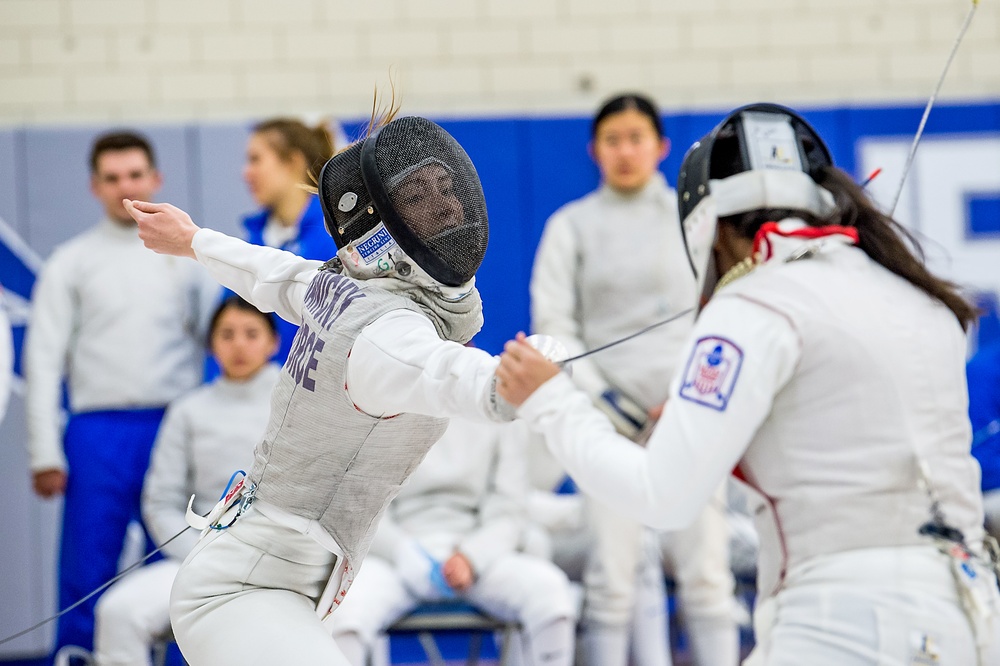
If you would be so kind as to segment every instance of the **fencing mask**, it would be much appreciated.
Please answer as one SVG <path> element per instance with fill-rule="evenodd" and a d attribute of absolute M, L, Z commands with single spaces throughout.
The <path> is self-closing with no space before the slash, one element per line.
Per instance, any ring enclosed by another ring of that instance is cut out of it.
<path fill-rule="evenodd" d="M 821 218 L 833 211 L 833 196 L 815 182 L 814 177 L 820 167 L 833 165 L 829 151 L 815 130 L 795 111 L 778 105 L 759 103 L 735 109 L 708 134 L 690 148 L 684 158 L 678 179 L 679 214 L 688 257 L 700 285 L 703 300 L 712 294 L 718 277 L 714 263 L 713 250 L 719 218 L 757 210 L 784 209 L 807 212 Z"/>
<path fill-rule="evenodd" d="M 427 287 L 442 285 L 456 288 L 470 281 L 484 258 L 488 239 L 488 225 L 485 201 L 479 177 L 469 157 L 453 137 L 437 124 L 421 117 L 406 117 L 394 120 L 373 132 L 370 136 L 330 159 L 319 174 L 319 194 L 327 227 L 338 248 L 338 254 L 350 275 L 361 278 L 392 276 Z"/>

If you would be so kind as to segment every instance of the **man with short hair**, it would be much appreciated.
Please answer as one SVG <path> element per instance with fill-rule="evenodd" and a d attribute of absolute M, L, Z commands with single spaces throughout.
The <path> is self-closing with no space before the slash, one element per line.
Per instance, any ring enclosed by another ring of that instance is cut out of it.
<path fill-rule="evenodd" d="M 147 252 L 121 200 L 154 197 L 163 184 L 149 140 L 133 132 L 113 132 L 97 137 L 90 154 L 91 192 L 104 208 L 104 218 L 97 225 L 56 248 L 35 284 L 25 354 L 30 465 L 35 493 L 46 499 L 65 494 L 59 567 L 58 606 L 65 609 L 115 575 L 129 522 L 141 520 L 138 500 L 151 449 L 166 404 L 200 383 L 204 363 L 203 338 L 207 317 L 219 293 L 195 264 Z M 59 619 L 56 650 L 65 645 L 92 646 L 94 597 Z M 61 408 L 63 380 L 68 388 L 69 415 L 64 428 Z"/>

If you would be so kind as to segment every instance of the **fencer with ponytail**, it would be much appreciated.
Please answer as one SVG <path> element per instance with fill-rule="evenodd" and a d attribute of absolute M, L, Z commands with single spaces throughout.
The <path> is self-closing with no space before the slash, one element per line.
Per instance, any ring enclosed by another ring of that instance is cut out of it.
<path fill-rule="evenodd" d="M 911 232 L 893 218 L 879 210 L 862 187 L 843 171 L 834 167 L 821 167 L 815 176 L 819 185 L 833 194 L 836 205 L 836 211 L 822 222 L 857 228 L 859 237 L 858 246 L 874 261 L 946 305 L 954 314 L 965 331 L 978 316 L 975 307 L 962 296 L 957 285 L 934 275 L 927 269 L 921 245 Z"/>
<path fill-rule="evenodd" d="M 792 217 L 800 219 L 810 226 L 818 227 L 832 225 L 857 228 L 859 240 L 857 246 L 874 261 L 939 301 L 950 309 L 966 331 L 977 316 L 975 308 L 961 294 L 957 285 L 932 274 L 925 265 L 923 251 L 917 238 L 901 224 L 878 209 L 863 188 L 841 169 L 831 166 L 819 166 L 811 174 L 818 184 L 833 195 L 835 206 L 831 213 L 821 217 L 805 211 L 788 209 L 763 209 L 719 218 L 719 224 L 731 225 L 744 238 L 753 239 L 764 223 Z"/>

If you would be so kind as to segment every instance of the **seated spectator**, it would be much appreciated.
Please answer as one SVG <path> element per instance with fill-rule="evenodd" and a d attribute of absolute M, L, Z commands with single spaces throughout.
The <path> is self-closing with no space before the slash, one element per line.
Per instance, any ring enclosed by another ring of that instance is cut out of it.
<path fill-rule="evenodd" d="M 254 446 L 263 435 L 268 420 L 270 395 L 281 368 L 268 361 L 278 345 L 275 321 L 235 295 L 221 303 L 210 323 L 210 348 L 222 371 L 221 377 L 176 400 L 169 407 L 154 444 L 150 467 L 145 479 L 142 496 L 142 514 L 155 541 L 162 545 L 187 527 L 185 514 L 190 496 L 195 495 L 193 510 L 203 515 L 213 507 L 236 469 L 251 464 Z M 188 529 L 163 547 L 166 558 L 136 570 L 111 587 L 101 598 L 96 608 L 95 659 L 97 666 L 134 666 L 150 663 L 150 647 L 156 639 L 170 632 L 168 605 L 171 586 L 181 563 L 200 537 L 196 531 Z"/>
<path fill-rule="evenodd" d="M 336 642 L 353 666 L 364 666 L 378 634 L 423 602 L 461 599 L 499 619 L 520 621 L 526 662 L 539 666 L 568 666 L 573 660 L 575 616 L 568 579 L 552 562 L 517 551 L 524 527 L 523 499 L 528 488 L 524 431 L 517 426 L 484 425 L 453 418 L 443 438 L 435 444 L 386 511 L 374 539 L 370 553 L 341 606 L 328 620 Z"/>
<path fill-rule="evenodd" d="M 541 436 L 532 433 L 528 451 L 531 488 L 527 504 L 530 518 L 525 531 L 525 551 L 552 560 L 576 583 L 581 605 L 594 600 L 584 600 L 583 582 L 587 573 L 594 567 L 595 533 L 587 518 L 586 500 L 566 475 L 561 465 L 550 454 Z M 631 656 L 630 662 L 636 666 L 662 666 L 670 664 L 666 590 L 658 534 L 647 528 L 642 534 L 634 576 L 634 592 L 627 630 L 627 651 Z M 594 655 L 582 655 L 586 659 Z"/>

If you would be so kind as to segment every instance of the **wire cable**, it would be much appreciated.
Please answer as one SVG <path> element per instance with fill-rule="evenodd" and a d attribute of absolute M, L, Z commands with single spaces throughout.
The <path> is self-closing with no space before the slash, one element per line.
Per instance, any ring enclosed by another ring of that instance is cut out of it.
<path fill-rule="evenodd" d="M 964 21 L 933 92 L 927 103 L 905 163 L 899 185 L 888 213 L 891 217 L 900 199 L 905 182 L 911 167 L 931 110 L 936 100 L 959 47 L 971 23 L 974 14 L 979 4 L 979 0 L 972 0 L 972 6 Z"/>
<path fill-rule="evenodd" d="M 73 604 L 53 615 L 24 630 L 0 640 L 0 646 L 27 634 L 61 617 L 110 586 L 157 554 L 167 545 L 191 528 L 190 526 L 179 532 L 138 561 L 121 572 Z"/>
<path fill-rule="evenodd" d="M 696 310 L 692 307 L 684 310 L 663 320 L 647 326 L 634 333 L 628 335 L 624 337 L 580 354 L 560 361 L 557 365 L 562 366 L 591 355 L 623 343 L 642 335 L 654 329 L 678 319 Z"/>

